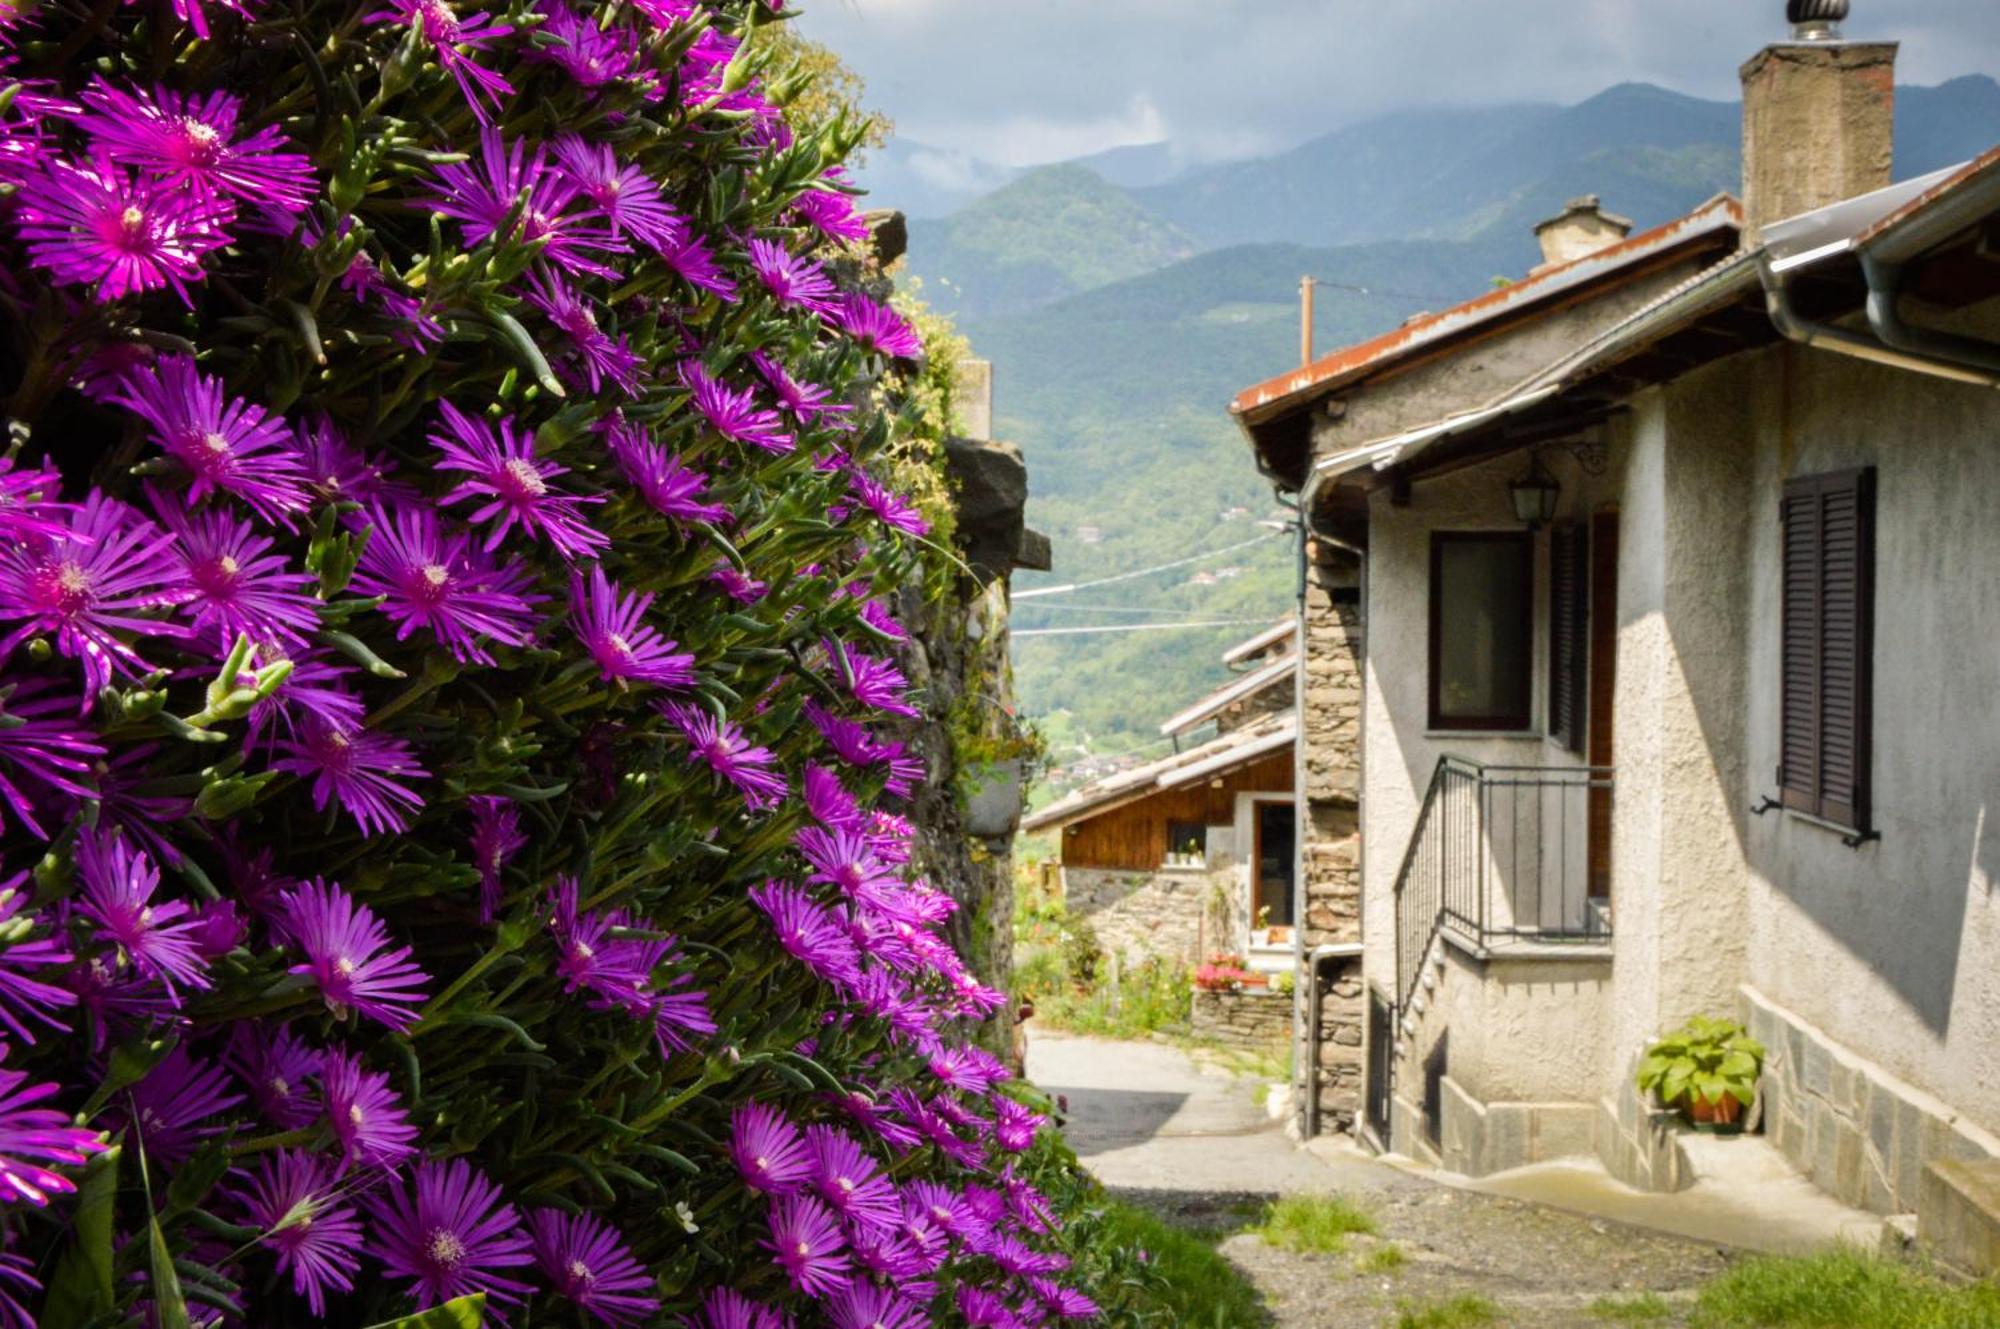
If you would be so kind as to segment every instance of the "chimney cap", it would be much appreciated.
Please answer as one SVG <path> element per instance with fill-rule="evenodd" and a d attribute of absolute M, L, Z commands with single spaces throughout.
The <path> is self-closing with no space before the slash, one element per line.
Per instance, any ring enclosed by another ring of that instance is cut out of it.
<path fill-rule="evenodd" d="M 1850 14 L 1850 0 L 1787 0 L 1787 16 L 1793 27 L 1795 39 L 1805 41 L 1823 41 L 1838 40 L 1841 35 L 1840 25 Z"/>

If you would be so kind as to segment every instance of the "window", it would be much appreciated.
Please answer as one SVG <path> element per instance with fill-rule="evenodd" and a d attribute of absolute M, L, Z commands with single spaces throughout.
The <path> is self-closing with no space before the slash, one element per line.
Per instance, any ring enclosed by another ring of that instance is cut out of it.
<path fill-rule="evenodd" d="M 1587 526 L 1575 523 L 1554 530 L 1550 545 L 1549 625 L 1550 633 L 1548 733 L 1567 750 L 1580 755 L 1584 752 L 1589 656 L 1590 559 Z"/>
<path fill-rule="evenodd" d="M 1256 887 L 1253 906 L 1253 927 L 1260 929 L 1293 926 L 1294 859 L 1296 844 L 1296 825 L 1294 805 L 1290 803 L 1260 802 L 1254 804 L 1256 819 Z"/>
<path fill-rule="evenodd" d="M 1201 822 L 1169 822 L 1166 865 L 1172 867 L 1206 867 L 1206 824 Z"/>
<path fill-rule="evenodd" d="M 1430 612 L 1429 724 L 1434 729 L 1520 731 L 1531 724 L 1533 545 L 1527 532 L 1439 533 L 1433 534 Z"/>
<path fill-rule="evenodd" d="M 1859 832 L 1869 829 L 1870 795 L 1875 472 L 1868 469 L 1794 479 L 1786 483 L 1782 497 L 1781 712 L 1779 783 L 1784 806 Z"/>

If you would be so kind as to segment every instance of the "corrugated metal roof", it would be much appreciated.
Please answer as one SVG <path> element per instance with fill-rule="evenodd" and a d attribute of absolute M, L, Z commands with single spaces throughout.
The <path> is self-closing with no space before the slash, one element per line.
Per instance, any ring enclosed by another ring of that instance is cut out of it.
<path fill-rule="evenodd" d="M 1029 833 L 1066 825 L 1138 800 L 1169 787 L 1165 778 L 1200 766 L 1199 775 L 1184 775 L 1183 781 L 1226 773 L 1255 761 L 1295 740 L 1297 731 L 1296 715 L 1273 716 L 1201 745 L 1080 788 L 1024 819 L 1021 829 Z"/>
<path fill-rule="evenodd" d="M 1257 423 L 1288 408 L 1300 396 L 1326 391 L 1423 348 L 1571 290 L 1621 273 L 1690 241 L 1742 226 L 1742 209 L 1734 198 L 1722 194 L 1688 215 L 1571 262 L 1536 273 L 1510 285 L 1437 314 L 1424 316 L 1378 338 L 1333 352 L 1300 369 L 1271 378 L 1238 394 L 1229 409 L 1246 424 Z"/>

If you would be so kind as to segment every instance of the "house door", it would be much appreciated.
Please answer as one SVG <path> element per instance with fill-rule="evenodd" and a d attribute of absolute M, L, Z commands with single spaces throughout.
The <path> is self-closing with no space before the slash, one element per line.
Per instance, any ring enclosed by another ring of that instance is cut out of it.
<path fill-rule="evenodd" d="M 1592 767 L 1609 769 L 1614 763 L 1613 728 L 1617 637 L 1618 633 L 1617 594 L 1619 539 L 1619 513 L 1614 510 L 1593 515 L 1590 546 L 1589 681 L 1587 760 Z M 1594 782 L 1589 792 L 1588 823 L 1588 859 L 1589 895 L 1595 899 L 1609 899 L 1611 892 L 1612 787 Z"/>

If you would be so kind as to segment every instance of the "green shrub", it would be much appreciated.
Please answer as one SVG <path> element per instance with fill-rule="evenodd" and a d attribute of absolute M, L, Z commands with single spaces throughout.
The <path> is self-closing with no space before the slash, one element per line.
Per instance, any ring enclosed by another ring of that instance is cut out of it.
<path fill-rule="evenodd" d="M 2000 1323 L 2000 1286 L 1990 1282 L 1956 1287 L 1920 1268 L 1854 1249 L 1838 1249 L 1806 1257 L 1760 1257 L 1742 1262 L 1702 1289 L 1692 1323 L 1696 1329 L 1949 1329 L 1991 1329 Z"/>
<path fill-rule="evenodd" d="M 1345 1251 L 1347 1237 L 1357 1234 L 1373 1235 L 1379 1230 L 1373 1216 L 1343 1197 L 1335 1195 L 1293 1195 L 1281 1198 L 1269 1206 L 1260 1225 L 1252 1230 L 1270 1244 L 1290 1251 L 1331 1254 Z"/>
<path fill-rule="evenodd" d="M 1497 1305 L 1489 1299 L 1477 1294 L 1462 1294 L 1448 1299 L 1423 1302 L 1408 1301 L 1400 1303 L 1396 1329 L 1475 1329 L 1498 1322 L 1500 1313 Z"/>

